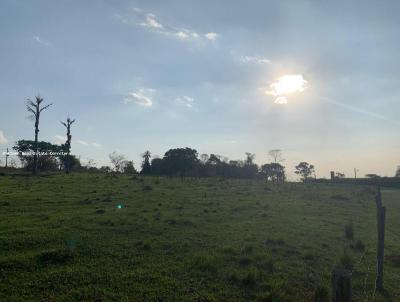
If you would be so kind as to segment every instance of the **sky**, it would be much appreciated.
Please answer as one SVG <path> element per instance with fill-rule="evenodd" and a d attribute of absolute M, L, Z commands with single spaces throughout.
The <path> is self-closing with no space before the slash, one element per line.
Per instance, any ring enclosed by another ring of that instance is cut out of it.
<path fill-rule="evenodd" d="M 65 130 L 59 122 L 69 116 L 77 120 L 72 127 L 72 152 L 85 161 L 92 158 L 99 166 L 109 164 L 108 155 L 114 151 L 121 153 L 140 167 L 140 154 L 147 150 L 161 157 L 169 148 L 191 147 L 202 153 L 215 153 L 234 159 L 245 159 L 245 152 L 255 153 L 257 164 L 269 162 L 268 149 L 282 149 L 289 178 L 294 179 L 294 166 L 303 160 L 315 165 L 317 177 L 328 177 L 331 170 L 341 172 L 352 178 L 356 167 L 360 176 L 369 173 L 392 176 L 400 162 L 400 80 L 398 52 L 400 45 L 400 1 L 328 1 L 322 0 L 222 1 L 121 1 L 40 1 L 1 0 L 0 6 L 0 152 L 20 139 L 34 139 L 33 125 L 25 108 L 26 100 L 40 94 L 46 103 L 54 104 L 41 117 L 39 139 L 56 143 L 65 142 Z M 304 89 L 287 95 L 281 105 L 271 90 L 280 78 L 286 75 L 299 75 L 304 81 Z"/>

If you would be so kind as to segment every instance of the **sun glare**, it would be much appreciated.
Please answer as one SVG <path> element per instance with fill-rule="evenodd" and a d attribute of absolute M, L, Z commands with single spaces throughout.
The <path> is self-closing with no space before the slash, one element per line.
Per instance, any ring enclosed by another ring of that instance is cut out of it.
<path fill-rule="evenodd" d="M 287 95 L 297 92 L 302 92 L 306 88 L 307 82 L 303 77 L 303 75 L 299 74 L 294 74 L 292 75 L 286 75 L 281 77 L 275 82 L 270 85 L 271 91 L 268 92 L 276 97 L 275 103 L 280 104 L 286 104 L 288 99 L 287 100 Z"/>

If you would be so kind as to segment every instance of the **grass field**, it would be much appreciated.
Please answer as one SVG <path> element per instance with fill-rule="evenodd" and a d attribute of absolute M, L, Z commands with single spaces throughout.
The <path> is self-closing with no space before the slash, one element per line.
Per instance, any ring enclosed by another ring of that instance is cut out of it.
<path fill-rule="evenodd" d="M 354 266 L 353 285 L 355 301 L 371 301 L 375 275 L 376 219 L 374 192 L 371 188 L 360 186 L 290 183 L 266 187 L 265 182 L 244 180 L 191 179 L 73 174 L 69 176 L 55 175 L 46 177 L 0 176 L 0 301 L 313 301 L 314 290 L 319 286 L 330 287 L 330 273 L 336 264 Z M 377 294 L 374 301 L 400 301 L 400 190 L 383 190 L 383 203 L 387 208 L 386 253 L 384 283 L 387 291 L 384 296 Z M 353 223 L 354 239 L 345 239 L 345 225 Z"/>

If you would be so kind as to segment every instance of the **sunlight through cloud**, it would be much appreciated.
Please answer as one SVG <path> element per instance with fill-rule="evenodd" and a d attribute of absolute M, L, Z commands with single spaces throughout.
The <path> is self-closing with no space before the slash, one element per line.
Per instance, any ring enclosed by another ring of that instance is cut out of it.
<path fill-rule="evenodd" d="M 297 92 L 302 92 L 306 88 L 307 82 L 303 77 L 303 75 L 299 74 L 292 75 L 286 75 L 281 77 L 275 82 L 270 85 L 271 90 L 266 92 L 276 97 L 275 103 L 280 104 L 287 104 L 288 100 L 287 95 Z"/>

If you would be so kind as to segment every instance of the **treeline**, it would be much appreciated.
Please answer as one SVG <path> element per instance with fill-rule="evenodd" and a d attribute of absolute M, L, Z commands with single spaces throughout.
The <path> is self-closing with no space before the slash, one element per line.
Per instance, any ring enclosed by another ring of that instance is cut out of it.
<path fill-rule="evenodd" d="M 82 164 L 78 158 L 70 154 L 66 154 L 66 149 L 64 145 L 57 145 L 41 141 L 36 144 L 34 141 L 24 140 L 19 140 L 13 148 L 17 153 L 23 169 L 27 171 L 32 171 L 34 164 L 34 151 L 37 150 L 37 167 L 39 171 L 56 171 L 65 170 L 67 166 L 69 171 L 83 171 L 105 173 L 113 173 L 136 174 L 162 176 L 173 176 L 239 178 L 255 179 L 256 178 L 263 178 L 268 181 L 279 182 L 284 182 L 286 179 L 286 173 L 281 150 L 272 150 L 268 153 L 271 158 L 271 162 L 259 166 L 254 161 L 255 155 L 251 153 L 245 153 L 245 158 L 238 160 L 230 160 L 226 157 L 214 154 L 198 154 L 197 150 L 190 148 L 176 148 L 168 150 L 163 157 L 156 157 L 152 158 L 151 152 L 147 151 L 142 154 L 142 162 L 138 171 L 134 166 L 133 161 L 127 160 L 125 156 L 114 152 L 109 155 L 111 166 L 106 166 L 96 167 L 93 162 Z M 303 181 L 314 179 L 314 166 L 302 161 L 296 168 L 295 173 L 299 175 Z"/>
<path fill-rule="evenodd" d="M 161 159 L 160 157 L 151 158 L 151 152 L 147 151 L 143 153 L 140 174 L 145 175 L 172 176 L 211 177 L 234 178 L 246 178 L 248 179 L 261 178 L 275 182 L 284 182 L 286 178 L 285 166 L 281 163 L 284 161 L 281 150 L 277 149 L 268 151 L 272 162 L 258 166 L 254 161 L 255 155 L 251 153 L 245 153 L 245 158 L 241 160 L 229 160 L 228 158 L 214 154 L 198 154 L 197 150 L 188 147 L 184 148 L 176 148 L 168 150 Z M 302 161 L 296 167 L 295 173 L 299 175 L 303 181 L 315 178 L 314 166 Z M 124 173 L 126 165 L 131 162 L 127 161 L 123 155 L 119 155 L 114 152 L 110 156 L 110 160 L 113 165 L 113 171 Z M 103 167 L 99 169 L 105 171 L 107 167 Z"/>
<path fill-rule="evenodd" d="M 400 188 L 400 175 L 399 170 L 394 177 L 378 177 L 356 178 L 336 178 L 328 180 L 329 179 L 317 179 L 317 182 L 329 183 L 348 184 L 352 184 L 372 186 L 389 187 L 396 188 Z"/>

